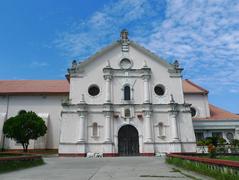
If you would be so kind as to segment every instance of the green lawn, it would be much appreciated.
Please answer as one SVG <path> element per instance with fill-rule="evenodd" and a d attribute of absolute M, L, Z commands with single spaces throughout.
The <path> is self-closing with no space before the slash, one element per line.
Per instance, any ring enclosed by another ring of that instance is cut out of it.
<path fill-rule="evenodd" d="M 239 161 L 239 156 L 217 156 L 216 159 L 228 160 L 235 161 Z"/>
<path fill-rule="evenodd" d="M 33 167 L 41 165 L 45 164 L 44 163 L 43 159 L 35 159 L 37 160 L 23 161 L 10 161 L 2 163 L 0 163 L 0 174 L 3 173 L 4 173 L 17 170 Z"/>

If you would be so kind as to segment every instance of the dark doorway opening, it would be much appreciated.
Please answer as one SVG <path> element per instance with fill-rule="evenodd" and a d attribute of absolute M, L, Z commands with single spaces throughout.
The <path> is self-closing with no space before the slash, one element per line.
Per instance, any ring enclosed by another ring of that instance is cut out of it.
<path fill-rule="evenodd" d="M 118 133 L 118 151 L 120 156 L 135 156 L 139 155 L 139 138 L 137 129 L 131 125 L 126 125 L 122 127 L 121 127 Z"/>

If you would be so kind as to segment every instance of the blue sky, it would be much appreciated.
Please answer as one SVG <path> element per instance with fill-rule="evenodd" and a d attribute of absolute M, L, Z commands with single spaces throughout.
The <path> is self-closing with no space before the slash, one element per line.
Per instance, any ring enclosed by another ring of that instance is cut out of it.
<path fill-rule="evenodd" d="M 83 60 L 104 46 L 118 39 L 120 30 L 126 28 L 129 30 L 130 38 L 144 46 L 170 62 L 177 58 L 185 69 L 183 73 L 184 77 L 192 80 L 210 91 L 209 100 L 212 103 L 233 112 L 239 113 L 239 1 L 237 0 L 202 0 L 198 1 L 184 0 L 105 0 L 98 1 L 92 0 L 73 0 L 69 1 L 65 0 L 44 0 L 38 1 L 26 0 L 22 1 L 14 0 L 2 0 L 0 3 L 0 79 L 63 79 L 67 68 L 73 59 Z"/>

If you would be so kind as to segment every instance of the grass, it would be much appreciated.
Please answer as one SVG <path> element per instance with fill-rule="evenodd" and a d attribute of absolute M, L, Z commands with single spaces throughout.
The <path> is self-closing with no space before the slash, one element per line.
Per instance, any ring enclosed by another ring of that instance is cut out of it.
<path fill-rule="evenodd" d="M 239 156 L 220 156 L 220 155 L 215 158 L 217 159 L 228 160 L 235 161 L 239 161 Z"/>
<path fill-rule="evenodd" d="M 233 156 L 231 155 L 217 155 L 216 158 L 213 159 L 229 160 L 234 161 L 239 161 L 239 156 L 237 155 L 238 156 L 234 155 Z M 201 157 L 210 158 L 210 156 L 208 155 L 201 155 L 203 156 L 198 156 Z"/>
<path fill-rule="evenodd" d="M 175 165 L 182 168 L 197 172 L 205 175 L 210 176 L 216 179 L 221 180 L 238 180 L 239 178 L 239 176 L 235 174 L 229 174 L 223 173 L 218 170 L 214 169 L 213 170 L 209 168 L 207 164 L 197 162 L 197 163 L 191 161 L 173 157 L 167 157 L 166 160 L 167 163 Z"/>
<path fill-rule="evenodd" d="M 29 168 L 41 165 L 45 164 L 44 163 L 43 159 L 35 159 L 37 160 L 21 161 L 9 161 L 2 163 L 1 161 L 0 166 L 0 174 L 3 173 L 9 172 L 17 170 Z"/>
<path fill-rule="evenodd" d="M 10 157 L 23 156 L 23 154 L 7 153 L 0 153 L 0 158 L 3 157 Z"/>

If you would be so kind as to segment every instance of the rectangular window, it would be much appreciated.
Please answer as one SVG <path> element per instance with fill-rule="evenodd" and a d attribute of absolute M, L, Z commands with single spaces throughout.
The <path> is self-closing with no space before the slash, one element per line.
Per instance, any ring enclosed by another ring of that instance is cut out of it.
<path fill-rule="evenodd" d="M 203 140 L 204 139 L 204 135 L 203 132 L 195 132 L 196 140 L 197 141 Z"/>
<path fill-rule="evenodd" d="M 212 137 L 221 137 L 222 139 L 223 135 L 222 132 L 212 132 Z"/>
<path fill-rule="evenodd" d="M 94 122 L 92 126 L 92 136 L 94 137 L 98 137 L 99 135 L 98 124 Z"/>
<path fill-rule="evenodd" d="M 158 123 L 159 137 L 165 137 L 166 136 L 165 127 L 163 123 L 161 122 L 159 123 Z"/>

